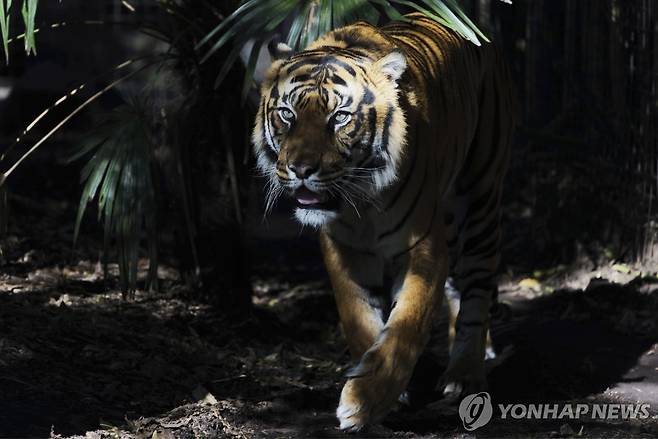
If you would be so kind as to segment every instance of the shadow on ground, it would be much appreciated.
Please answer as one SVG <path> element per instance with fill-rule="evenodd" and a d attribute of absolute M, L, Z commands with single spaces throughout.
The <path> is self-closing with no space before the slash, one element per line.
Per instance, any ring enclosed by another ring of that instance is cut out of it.
<path fill-rule="evenodd" d="M 4 275 L 0 303 L 0 437 L 44 437 L 52 433 L 68 435 L 104 428 L 106 433 L 121 431 L 127 436 L 150 437 L 156 429 L 173 432 L 176 437 L 192 437 L 199 432 L 236 437 L 338 437 L 333 412 L 348 359 L 336 327 L 336 315 L 327 284 L 323 279 L 279 278 L 256 279 L 256 309 L 252 318 L 239 322 L 229 320 L 214 309 L 190 300 L 175 279 L 166 283 L 165 294 L 138 294 L 136 302 L 125 303 L 116 291 L 106 291 L 97 275 L 94 280 L 94 266 L 86 262 L 75 266 L 42 268 L 23 275 Z M 656 328 L 657 294 L 647 285 L 623 286 L 598 282 L 583 291 L 561 291 L 532 300 L 510 299 L 511 317 L 494 325 L 493 338 L 499 351 L 513 345 L 513 353 L 490 373 L 490 391 L 495 403 L 614 400 L 615 388 L 621 388 L 621 402 L 637 399 L 658 404 L 658 361 Z M 365 436 L 459 436 L 463 432 L 454 405 L 437 410 L 399 411 Z M 478 433 L 482 436 L 549 436 L 564 424 L 550 421 L 498 421 Z M 574 431 L 585 425 L 584 436 L 650 436 L 657 432 L 655 420 L 637 424 L 573 423 Z"/>
<path fill-rule="evenodd" d="M 2 243 L 3 273 L 0 279 L 0 437 L 38 437 L 80 435 L 95 429 L 91 437 L 155 437 L 213 437 L 341 437 L 333 414 L 349 359 L 339 332 L 333 300 L 312 239 L 293 236 L 286 242 L 257 241 L 259 260 L 254 261 L 254 315 L 241 321 L 227 318 L 222 311 L 194 300 L 173 270 L 163 270 L 161 293 L 138 293 L 134 302 L 125 302 L 112 284 L 106 284 L 88 254 L 60 250 L 70 248 L 70 230 L 60 230 L 61 219 L 43 217 L 28 221 L 16 236 L 31 236 L 27 239 L 9 238 Z M 488 376 L 493 403 L 606 402 L 648 402 L 658 409 L 658 294 L 652 276 L 623 285 L 597 280 L 584 290 L 562 290 L 532 299 L 504 292 L 500 295 L 512 311 L 507 319 L 493 322 L 493 339 L 498 351 L 512 353 Z M 565 437 L 584 428 L 580 437 L 657 437 L 656 418 L 637 422 L 577 421 L 543 421 L 501 420 L 495 419 L 477 434 L 481 437 Z M 465 434 L 454 405 L 440 404 L 431 409 L 400 409 L 362 437 L 461 437 Z M 48 236 L 32 233 L 32 229 L 48 230 Z M 438 366 L 432 379 L 437 379 L 442 371 Z"/>

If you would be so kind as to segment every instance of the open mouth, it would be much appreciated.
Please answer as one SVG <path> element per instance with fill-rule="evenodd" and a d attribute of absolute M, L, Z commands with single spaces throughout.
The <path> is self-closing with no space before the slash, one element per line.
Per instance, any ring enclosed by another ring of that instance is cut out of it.
<path fill-rule="evenodd" d="M 326 193 L 320 193 L 312 191 L 303 186 L 294 191 L 293 197 L 296 201 L 298 207 L 305 209 L 317 209 L 332 210 L 337 208 L 338 206 L 337 200 Z"/>

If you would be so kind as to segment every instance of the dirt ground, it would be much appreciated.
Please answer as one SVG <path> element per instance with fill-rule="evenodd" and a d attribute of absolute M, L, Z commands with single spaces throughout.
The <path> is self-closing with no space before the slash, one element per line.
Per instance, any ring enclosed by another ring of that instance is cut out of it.
<path fill-rule="evenodd" d="M 330 288 L 317 256 L 317 247 L 312 237 L 293 234 L 284 241 L 258 241 L 259 252 L 253 266 L 254 313 L 246 320 L 229 319 L 222 310 L 192 299 L 191 293 L 172 268 L 162 268 L 160 293 L 138 292 L 134 301 L 124 301 L 114 281 L 104 282 L 91 246 L 71 249 L 71 231 L 75 206 L 66 203 L 38 202 L 17 196 L 11 200 L 19 217 L 2 243 L 0 287 L 0 437 L 173 438 L 263 438 L 342 437 L 333 414 L 350 360 L 340 333 Z M 625 437 L 658 438 L 658 277 L 647 268 L 613 264 L 577 271 L 565 267 L 529 278 L 505 276 L 500 299 L 509 306 L 509 316 L 493 323 L 492 335 L 497 351 L 506 353 L 506 358 L 489 373 L 490 392 L 495 403 L 600 403 L 605 402 L 650 403 L 653 418 L 628 421 L 570 420 L 501 420 L 495 413 L 493 421 L 474 434 L 464 431 L 455 405 L 440 401 L 426 408 L 400 407 L 381 424 L 361 434 L 365 437 L 439 438 L 494 437 Z"/>

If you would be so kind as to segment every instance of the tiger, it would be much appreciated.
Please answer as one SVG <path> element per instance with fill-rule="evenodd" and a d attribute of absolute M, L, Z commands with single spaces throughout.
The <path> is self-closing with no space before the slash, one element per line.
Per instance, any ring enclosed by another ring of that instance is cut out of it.
<path fill-rule="evenodd" d="M 283 195 L 295 201 L 294 216 L 301 224 L 318 230 L 321 251 L 334 294 L 341 327 L 355 366 L 348 371 L 336 411 L 341 430 L 353 432 L 382 420 L 399 402 L 430 337 L 448 280 L 460 295 L 448 365 L 440 381 L 463 393 L 482 389 L 486 385 L 485 356 L 491 309 L 497 294 L 496 275 L 500 261 L 502 187 L 509 160 L 511 138 L 515 122 L 513 85 L 500 51 L 492 44 L 475 45 L 430 18 L 416 12 L 380 28 L 362 21 L 333 30 L 297 53 L 283 43 L 270 44 L 273 62 L 262 82 L 252 139 L 257 165 L 267 180 L 266 211 Z"/>

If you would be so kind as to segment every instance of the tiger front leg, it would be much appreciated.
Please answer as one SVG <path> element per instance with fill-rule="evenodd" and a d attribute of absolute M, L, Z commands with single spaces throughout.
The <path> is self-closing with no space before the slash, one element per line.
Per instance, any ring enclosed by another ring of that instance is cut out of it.
<path fill-rule="evenodd" d="M 320 242 L 326 268 L 330 278 L 340 319 L 340 324 L 348 345 L 350 353 L 354 361 L 358 361 L 362 356 L 374 343 L 384 327 L 381 308 L 377 307 L 375 302 L 368 291 L 355 280 L 353 275 L 358 259 L 343 249 L 325 234 L 320 233 Z"/>
<path fill-rule="evenodd" d="M 405 390 L 412 375 L 415 365 L 429 338 L 435 309 L 440 303 L 446 272 L 444 259 L 439 263 L 432 255 L 430 243 L 417 247 L 412 255 L 399 293 L 395 299 L 389 318 L 374 344 L 365 352 L 359 363 L 348 375 L 348 380 L 342 391 L 337 413 L 341 429 L 349 431 L 357 431 L 366 425 L 378 422 L 394 407 L 401 393 Z"/>

